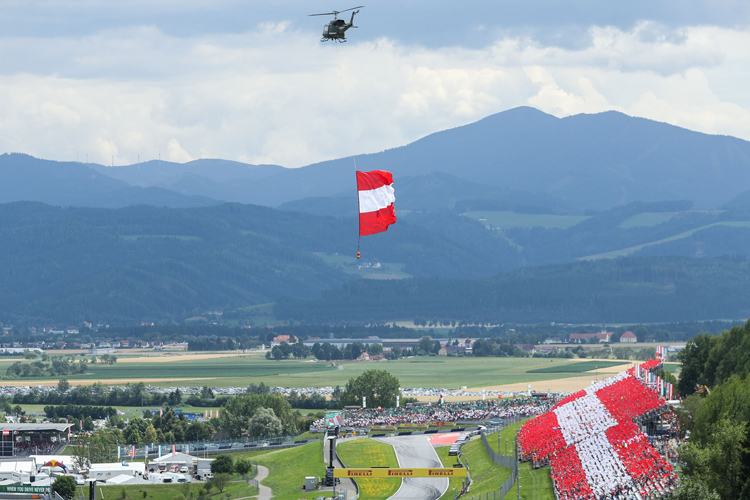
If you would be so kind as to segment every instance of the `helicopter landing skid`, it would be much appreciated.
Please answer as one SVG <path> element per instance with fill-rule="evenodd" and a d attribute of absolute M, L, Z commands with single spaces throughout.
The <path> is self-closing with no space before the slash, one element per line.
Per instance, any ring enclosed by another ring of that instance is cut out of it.
<path fill-rule="evenodd" d="M 348 41 L 344 38 L 340 39 L 336 39 L 323 37 L 320 41 L 323 42 L 332 41 L 340 43 L 344 43 Z"/>

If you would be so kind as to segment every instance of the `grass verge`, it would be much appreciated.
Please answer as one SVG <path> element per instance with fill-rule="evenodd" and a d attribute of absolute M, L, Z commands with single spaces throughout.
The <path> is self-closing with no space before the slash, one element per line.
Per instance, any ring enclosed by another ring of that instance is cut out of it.
<path fill-rule="evenodd" d="M 449 486 L 445 493 L 439 500 L 452 500 L 461 489 L 463 481 L 463 478 L 449 478 Z M 456 457 L 447 456 L 451 446 L 443 446 L 437 447 L 435 449 L 444 467 L 454 467 L 454 465 L 459 463 Z"/>
<path fill-rule="evenodd" d="M 481 439 L 474 439 L 462 447 L 462 451 L 463 457 L 468 466 L 472 481 L 468 497 L 479 495 L 501 489 L 502 484 L 511 476 L 511 469 L 499 466 L 494 463 L 489 456 Z"/>
<path fill-rule="evenodd" d="M 398 462 L 392 446 L 370 439 L 361 439 L 342 443 L 337 446 L 338 455 L 346 467 L 399 467 Z M 401 487 L 401 479 L 371 478 L 357 480 L 360 490 L 360 498 L 376 500 L 386 500 Z"/>
<path fill-rule="evenodd" d="M 550 474 L 550 468 L 546 467 L 532 470 L 530 462 L 526 462 L 519 467 L 521 500 L 555 500 L 553 485 Z M 508 500 L 517 498 L 517 491 L 513 488 L 504 498 Z"/>

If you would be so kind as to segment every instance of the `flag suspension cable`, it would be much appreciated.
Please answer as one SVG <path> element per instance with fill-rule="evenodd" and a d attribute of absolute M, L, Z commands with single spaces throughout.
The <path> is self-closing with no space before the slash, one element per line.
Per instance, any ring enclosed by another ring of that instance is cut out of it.
<path fill-rule="evenodd" d="M 361 220 L 359 216 L 361 206 L 360 208 L 359 192 L 357 198 L 358 202 L 358 236 L 357 255 L 357 259 L 360 259 L 360 253 L 361 231 Z M 355 171 L 355 179 L 358 187 L 358 182 L 356 162 L 356 156 L 353 156 L 354 165 Z"/>

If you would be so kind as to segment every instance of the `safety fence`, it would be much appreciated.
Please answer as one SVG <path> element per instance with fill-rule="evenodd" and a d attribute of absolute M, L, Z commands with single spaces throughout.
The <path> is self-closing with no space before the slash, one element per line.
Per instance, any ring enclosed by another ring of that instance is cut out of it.
<path fill-rule="evenodd" d="M 226 453 L 231 453 L 261 450 L 280 449 L 296 447 L 319 440 L 319 438 L 300 440 L 288 435 L 257 438 L 240 438 L 212 441 L 197 441 L 172 444 L 145 444 L 112 446 L 111 451 L 111 461 L 116 461 L 142 459 L 152 459 L 172 453 L 182 453 L 200 457 L 204 457 Z M 88 450 L 77 450 L 78 442 L 68 443 L 66 451 L 76 457 L 80 452 L 85 458 L 88 454 Z M 63 449 L 58 449 L 59 454 Z"/>
<path fill-rule="evenodd" d="M 510 492 L 518 478 L 519 472 L 517 457 L 504 455 L 493 450 L 487 438 L 487 434 L 498 433 L 498 450 L 502 450 L 502 445 L 499 431 L 518 422 L 522 419 L 517 417 L 512 417 L 490 427 L 481 433 L 480 437 L 491 460 L 497 465 L 511 469 L 511 475 L 502 485 L 500 489 L 469 497 L 463 496 L 464 500 L 502 500 Z M 462 492 L 455 498 L 462 497 Z"/>

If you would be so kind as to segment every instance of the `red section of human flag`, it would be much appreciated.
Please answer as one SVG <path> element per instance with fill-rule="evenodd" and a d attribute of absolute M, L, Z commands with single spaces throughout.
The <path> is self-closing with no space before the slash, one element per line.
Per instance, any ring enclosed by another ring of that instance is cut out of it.
<path fill-rule="evenodd" d="M 395 197 L 393 186 L 393 178 L 390 172 L 377 170 L 368 172 L 356 171 L 359 203 L 359 236 L 375 234 L 386 231 L 390 225 L 396 222 L 394 205 Z"/>

